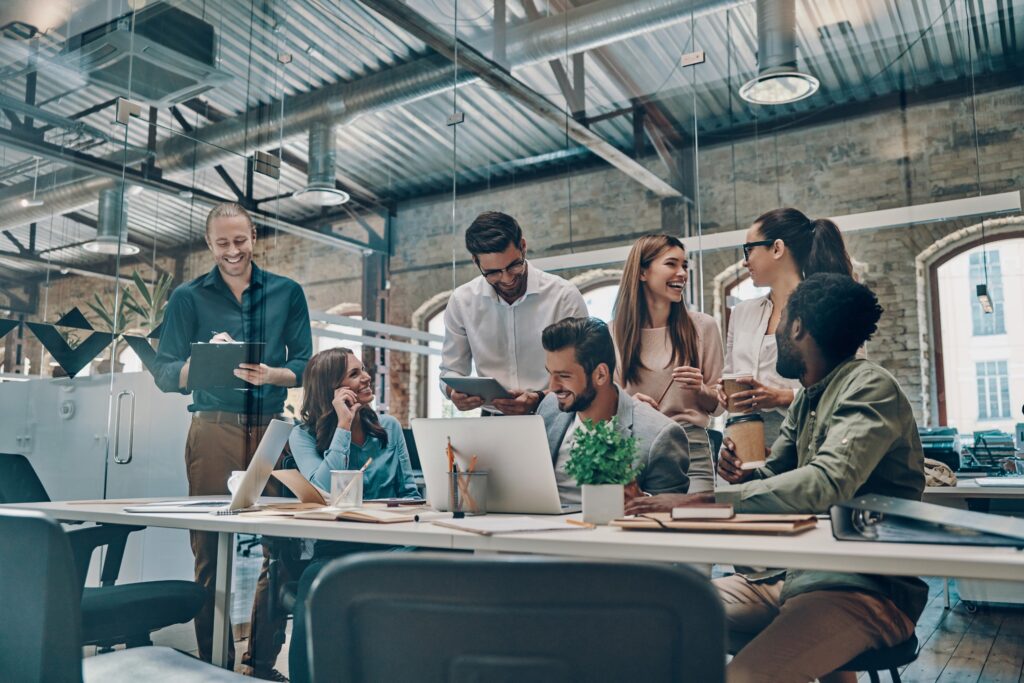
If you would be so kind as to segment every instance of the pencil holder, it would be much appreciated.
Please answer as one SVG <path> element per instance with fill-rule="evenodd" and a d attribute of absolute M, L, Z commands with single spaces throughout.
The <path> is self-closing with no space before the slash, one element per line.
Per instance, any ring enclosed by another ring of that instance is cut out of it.
<path fill-rule="evenodd" d="M 449 472 L 449 509 L 453 512 L 461 512 L 467 515 L 481 515 L 486 514 L 487 490 L 487 471 L 478 471 L 474 472 Z"/>

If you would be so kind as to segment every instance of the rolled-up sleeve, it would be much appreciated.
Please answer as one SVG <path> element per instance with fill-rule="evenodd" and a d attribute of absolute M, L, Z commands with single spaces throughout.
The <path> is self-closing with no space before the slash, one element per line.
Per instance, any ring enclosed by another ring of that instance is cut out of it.
<path fill-rule="evenodd" d="M 440 376 L 469 376 L 472 368 L 472 350 L 468 340 L 468 336 L 457 299 L 454 294 L 450 299 L 444 313 L 444 322 L 445 330 L 440 369 Z M 447 398 L 446 384 L 442 381 L 439 386 L 442 393 Z"/>
<path fill-rule="evenodd" d="M 293 289 L 290 302 L 286 335 L 287 360 L 284 367 L 292 371 L 296 378 L 296 386 L 301 386 L 304 371 L 313 353 L 313 349 L 309 311 L 307 302 L 302 287 L 296 284 Z"/>
<path fill-rule="evenodd" d="M 669 493 L 687 493 L 693 483 L 688 473 L 690 469 L 689 446 L 685 431 L 677 423 L 665 426 L 651 444 L 644 470 L 641 474 L 641 487 L 644 491 L 652 494 Z M 710 480 L 710 467 L 706 477 Z"/>
<path fill-rule="evenodd" d="M 162 392 L 188 394 L 187 390 L 180 386 L 180 373 L 191 352 L 191 345 L 196 325 L 196 318 L 193 301 L 185 289 L 179 288 L 173 292 L 166 307 L 159 341 L 157 354 L 153 363 L 153 374 L 156 385 Z"/>
<path fill-rule="evenodd" d="M 850 499 L 865 482 L 899 436 L 892 416 L 899 414 L 899 392 L 890 381 L 880 380 L 875 376 L 866 378 L 857 386 L 851 387 L 831 415 L 828 428 L 810 461 L 802 466 L 774 475 L 762 469 L 759 473 L 771 475 L 733 487 L 727 497 L 722 497 L 722 502 L 732 502 L 737 512 L 766 513 L 824 513 L 835 503 Z M 776 466 L 790 455 L 777 443 L 767 467 Z"/>

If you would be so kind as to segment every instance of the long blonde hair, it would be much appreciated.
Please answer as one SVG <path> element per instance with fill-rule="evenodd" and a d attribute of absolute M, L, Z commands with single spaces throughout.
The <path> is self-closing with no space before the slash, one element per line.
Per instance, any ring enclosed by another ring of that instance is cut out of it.
<path fill-rule="evenodd" d="M 613 331 L 619 351 L 621 377 L 623 385 L 638 382 L 640 369 L 647 369 L 640 358 L 642 328 L 651 322 L 641 279 L 642 271 L 650 266 L 666 250 L 675 247 L 685 250 L 684 246 L 677 238 L 667 235 L 645 235 L 635 242 L 626 260 L 614 308 Z M 696 368 L 699 364 L 697 334 L 684 300 L 671 306 L 668 324 L 668 329 L 673 351 L 669 366 L 685 364 Z"/>

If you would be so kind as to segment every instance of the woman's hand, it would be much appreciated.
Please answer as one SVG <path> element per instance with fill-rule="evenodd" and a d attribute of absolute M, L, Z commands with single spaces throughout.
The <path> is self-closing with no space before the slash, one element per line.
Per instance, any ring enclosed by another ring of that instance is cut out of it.
<path fill-rule="evenodd" d="M 339 428 L 347 430 L 351 430 L 351 426 L 354 419 L 359 410 L 362 406 L 358 401 L 357 396 L 354 391 L 345 387 L 335 389 L 332 404 L 337 415 Z"/>
<path fill-rule="evenodd" d="M 672 373 L 673 381 L 683 389 L 700 392 L 704 390 L 703 374 L 700 369 L 689 366 L 680 366 L 673 369 Z"/>
<path fill-rule="evenodd" d="M 742 380 L 752 385 L 754 389 L 737 392 L 732 395 L 736 406 L 740 411 L 759 410 L 768 410 L 776 408 L 787 408 L 793 400 L 793 391 L 788 388 L 776 388 L 765 385 L 753 378 Z"/>

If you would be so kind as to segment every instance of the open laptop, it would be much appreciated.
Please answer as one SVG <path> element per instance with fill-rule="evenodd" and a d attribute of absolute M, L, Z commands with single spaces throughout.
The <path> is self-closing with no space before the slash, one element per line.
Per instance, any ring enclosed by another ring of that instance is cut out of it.
<path fill-rule="evenodd" d="M 448 510 L 449 500 L 448 491 L 449 483 L 446 448 L 450 437 L 459 471 L 466 471 L 473 455 L 478 457 L 476 471 L 488 471 L 488 486 L 486 507 L 489 512 L 525 514 L 562 514 L 580 511 L 580 505 L 561 505 L 543 419 L 536 415 L 470 418 L 412 419 L 411 424 L 425 481 L 427 502 L 437 510 Z"/>
<path fill-rule="evenodd" d="M 237 489 L 231 498 L 194 500 L 165 501 L 124 507 L 124 511 L 132 513 L 193 513 L 214 512 L 220 514 L 229 514 L 250 508 L 254 506 L 267 483 L 294 427 L 293 423 L 280 420 L 272 420 L 268 426 L 252 459 Z"/>

